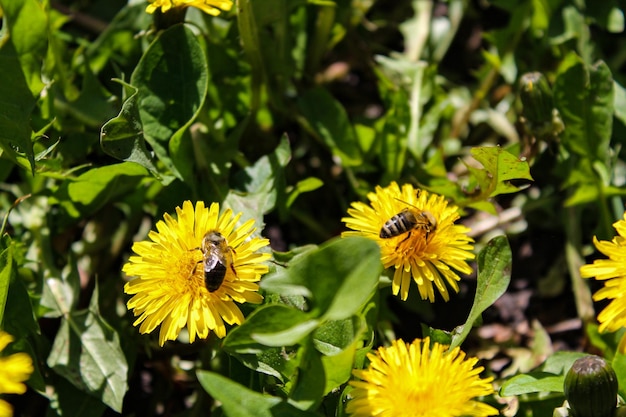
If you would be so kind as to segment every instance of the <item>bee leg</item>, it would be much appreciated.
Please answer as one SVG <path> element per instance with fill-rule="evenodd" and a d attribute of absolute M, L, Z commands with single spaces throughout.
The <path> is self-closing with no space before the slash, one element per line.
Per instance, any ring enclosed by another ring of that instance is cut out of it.
<path fill-rule="evenodd" d="M 237 275 L 236 271 L 234 267 L 234 263 L 232 262 L 230 262 L 230 267 L 234 275 L 237 276 Z M 229 246 L 228 248 L 232 253 L 236 254 L 236 253 L 235 249 Z M 232 261 L 232 258 L 231 259 Z"/>
<path fill-rule="evenodd" d="M 197 262 L 194 266 L 192 270 L 189 275 L 189 277 L 191 277 L 195 274 L 198 264 L 202 263 L 203 261 L 201 260 Z"/>
<path fill-rule="evenodd" d="M 412 231 L 410 231 L 405 238 L 396 245 L 396 251 L 402 243 L 410 238 Z"/>

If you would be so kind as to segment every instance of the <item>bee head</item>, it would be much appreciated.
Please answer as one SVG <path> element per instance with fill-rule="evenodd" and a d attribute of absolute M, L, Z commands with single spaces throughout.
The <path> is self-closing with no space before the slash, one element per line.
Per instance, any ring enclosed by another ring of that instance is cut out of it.
<path fill-rule="evenodd" d="M 202 243 L 202 247 L 203 251 L 207 251 L 210 246 L 215 246 L 219 247 L 225 243 L 225 239 L 217 230 L 213 230 L 206 233 L 203 239 Z"/>

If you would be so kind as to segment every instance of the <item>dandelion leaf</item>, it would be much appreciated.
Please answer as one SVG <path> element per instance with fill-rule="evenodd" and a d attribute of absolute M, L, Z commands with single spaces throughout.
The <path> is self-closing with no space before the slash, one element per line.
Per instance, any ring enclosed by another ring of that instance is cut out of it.
<path fill-rule="evenodd" d="M 212 372 L 206 371 L 197 371 L 198 379 L 202 387 L 214 398 L 220 402 L 226 416 L 233 417 L 314 417 L 318 414 L 300 410 L 287 402 L 284 399 L 266 394 L 262 394 L 251 390 L 235 382 L 228 378 Z"/>

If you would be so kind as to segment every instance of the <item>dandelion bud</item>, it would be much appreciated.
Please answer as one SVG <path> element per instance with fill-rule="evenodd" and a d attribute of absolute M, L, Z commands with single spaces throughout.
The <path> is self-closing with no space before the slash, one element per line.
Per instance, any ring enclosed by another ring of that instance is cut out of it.
<path fill-rule="evenodd" d="M 531 72 L 523 75 L 520 79 L 520 97 L 523 107 L 522 113 L 526 127 L 533 136 L 541 140 L 547 140 L 554 139 L 564 128 L 559 112 L 554 106 L 553 94 L 547 79 L 540 72 Z"/>
<path fill-rule="evenodd" d="M 569 404 L 571 417 L 613 417 L 616 411 L 617 401 L 618 384 L 616 375 L 610 364 L 600 357 L 593 355 L 589 355 L 575 361 L 565 378 L 564 389 L 565 396 Z"/>

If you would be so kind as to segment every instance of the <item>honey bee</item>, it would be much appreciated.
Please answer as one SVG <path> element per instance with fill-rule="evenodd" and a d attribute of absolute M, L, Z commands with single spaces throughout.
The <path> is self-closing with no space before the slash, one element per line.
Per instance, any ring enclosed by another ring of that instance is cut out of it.
<path fill-rule="evenodd" d="M 380 231 L 379 237 L 385 239 L 392 238 L 408 232 L 409 233 L 408 238 L 413 230 L 424 230 L 426 239 L 430 233 L 436 230 L 437 222 L 434 216 L 429 211 L 412 208 L 407 207 L 387 221 L 382 227 Z"/>
<path fill-rule="evenodd" d="M 236 276 L 236 272 L 233 263 L 233 254 L 235 251 L 228 243 L 226 239 L 216 230 L 211 230 L 204 235 L 201 248 L 196 248 L 201 250 L 203 254 L 203 265 L 205 285 L 209 292 L 213 292 L 219 289 L 223 282 L 227 271 L 230 268 Z"/>

